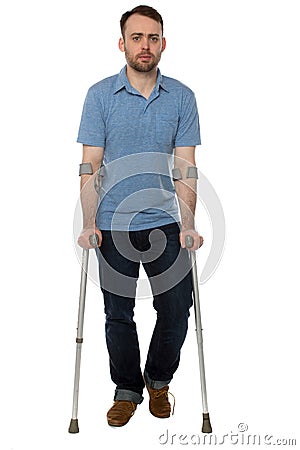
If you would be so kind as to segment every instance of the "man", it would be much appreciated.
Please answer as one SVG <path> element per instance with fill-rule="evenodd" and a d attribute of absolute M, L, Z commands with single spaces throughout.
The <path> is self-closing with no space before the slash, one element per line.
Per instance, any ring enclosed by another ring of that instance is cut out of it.
<path fill-rule="evenodd" d="M 195 231 L 194 220 L 196 201 L 196 185 L 195 146 L 200 144 L 199 120 L 195 98 L 191 90 L 178 81 L 161 75 L 157 65 L 167 44 L 163 34 L 163 20 L 157 11 L 147 6 L 139 6 L 121 16 L 121 36 L 118 47 L 125 55 L 127 63 L 120 73 L 99 82 L 89 89 L 84 105 L 78 139 L 83 145 L 83 157 L 81 167 L 81 197 L 83 213 L 83 229 L 78 239 L 78 244 L 84 248 L 92 248 L 88 238 L 97 233 L 100 282 L 104 298 L 106 318 L 106 335 L 112 381 L 116 384 L 114 404 L 107 414 L 108 425 L 121 427 L 127 423 L 143 399 L 143 390 L 146 385 L 150 397 L 149 410 L 156 418 L 170 417 L 171 407 L 168 398 L 169 384 L 179 364 L 180 352 L 186 335 L 189 310 L 192 304 L 192 285 L 188 254 L 185 245 L 186 236 L 193 236 L 193 251 L 203 245 L 203 238 Z M 157 318 L 143 374 L 140 367 L 139 344 L 133 314 L 140 261 L 150 281 Z M 94 187 L 101 178 L 101 189 Z"/>

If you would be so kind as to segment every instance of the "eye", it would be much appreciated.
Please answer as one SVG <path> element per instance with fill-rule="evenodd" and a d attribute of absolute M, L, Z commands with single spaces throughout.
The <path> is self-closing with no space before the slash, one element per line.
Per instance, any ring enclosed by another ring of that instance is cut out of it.
<path fill-rule="evenodd" d="M 159 38 L 158 40 L 158 37 L 152 37 L 151 39 L 153 43 L 154 41 L 154 43 L 158 42 Z"/>
<path fill-rule="evenodd" d="M 140 40 L 140 37 L 138 36 L 134 36 L 133 39 L 136 43 L 137 42 Z"/>

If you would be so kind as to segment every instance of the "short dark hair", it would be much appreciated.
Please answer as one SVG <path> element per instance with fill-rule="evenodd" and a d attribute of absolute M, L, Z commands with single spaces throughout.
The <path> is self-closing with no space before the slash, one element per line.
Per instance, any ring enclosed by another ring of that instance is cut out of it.
<path fill-rule="evenodd" d="M 163 20 L 161 15 L 153 8 L 146 5 L 141 5 L 134 8 L 130 11 L 125 12 L 122 16 L 120 22 L 121 32 L 124 39 L 125 35 L 125 26 L 128 19 L 131 15 L 136 14 L 137 14 L 148 17 L 152 19 L 161 24 L 162 30 L 162 35 L 163 33 Z"/>

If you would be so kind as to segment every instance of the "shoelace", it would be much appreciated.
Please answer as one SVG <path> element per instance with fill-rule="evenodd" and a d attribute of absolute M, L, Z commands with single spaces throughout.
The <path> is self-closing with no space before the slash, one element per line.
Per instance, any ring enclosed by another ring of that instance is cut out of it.
<path fill-rule="evenodd" d="M 174 401 L 172 411 L 172 415 L 174 415 L 175 403 L 175 396 L 170 392 L 166 389 L 161 389 L 163 390 L 158 390 L 158 391 L 154 393 L 154 398 L 156 398 L 156 399 L 164 395 L 168 400 L 168 394 L 170 394 L 173 398 Z"/>

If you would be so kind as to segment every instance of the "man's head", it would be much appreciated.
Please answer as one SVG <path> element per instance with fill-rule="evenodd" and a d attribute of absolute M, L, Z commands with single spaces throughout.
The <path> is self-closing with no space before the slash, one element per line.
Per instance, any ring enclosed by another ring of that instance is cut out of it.
<path fill-rule="evenodd" d="M 161 53 L 164 51 L 166 44 L 165 38 L 163 36 L 163 21 L 161 15 L 154 9 L 148 6 L 141 5 L 123 14 L 120 23 L 122 36 L 119 41 L 119 49 L 124 52 L 128 65 L 135 70 L 141 72 L 149 72 L 157 67 L 161 57 Z"/>
<path fill-rule="evenodd" d="M 123 39 L 125 39 L 125 31 L 126 23 L 130 16 L 134 14 L 138 14 L 145 17 L 152 19 L 161 24 L 161 33 L 163 37 L 163 20 L 161 15 L 153 8 L 145 5 L 141 5 L 136 7 L 131 10 L 124 13 L 121 18 L 120 23 L 121 31 Z"/>

